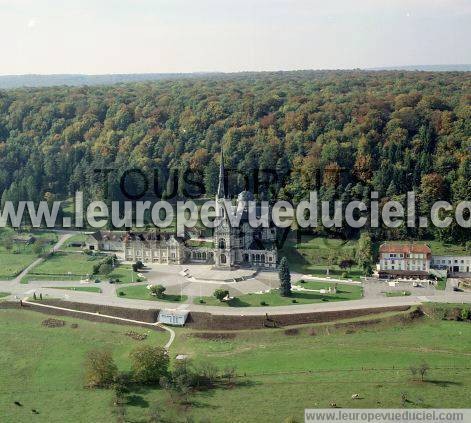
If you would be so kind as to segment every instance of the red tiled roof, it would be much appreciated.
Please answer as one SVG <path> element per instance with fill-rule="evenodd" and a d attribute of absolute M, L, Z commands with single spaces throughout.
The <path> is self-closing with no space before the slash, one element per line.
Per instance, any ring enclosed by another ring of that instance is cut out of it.
<path fill-rule="evenodd" d="M 414 253 L 418 253 L 431 254 L 431 249 L 425 244 L 402 244 L 386 243 L 381 245 L 379 249 L 380 253 L 403 253 L 407 254 Z"/>

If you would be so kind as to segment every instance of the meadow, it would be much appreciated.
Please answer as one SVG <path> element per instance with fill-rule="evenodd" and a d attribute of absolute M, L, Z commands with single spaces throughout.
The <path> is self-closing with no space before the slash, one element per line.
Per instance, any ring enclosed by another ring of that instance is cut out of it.
<path fill-rule="evenodd" d="M 60 251 L 49 257 L 46 260 L 31 271 L 31 275 L 60 275 L 65 277 L 67 279 L 70 275 L 70 278 L 75 279 L 83 277 L 84 279 L 87 275 L 91 274 L 93 265 L 100 261 L 104 257 L 99 255 L 95 256 L 91 256 L 81 253 L 68 253 Z"/>
<path fill-rule="evenodd" d="M 218 333 L 176 329 L 177 337 L 170 350 L 172 362 L 177 354 L 187 354 L 194 364 L 210 363 L 221 369 L 234 365 L 238 376 L 233 386 L 192 393 L 189 404 L 181 407 L 172 404 L 166 391 L 150 387 L 135 387 L 128 395 L 126 409 L 128 421 L 148 422 L 150 410 L 159 409 L 164 421 L 183 422 L 188 415 L 196 421 L 227 422 L 282 422 L 289 417 L 301 422 L 305 407 L 327 408 L 332 401 L 340 407 L 363 408 L 470 407 L 471 371 L 469 364 L 471 341 L 471 324 L 422 318 L 408 323 L 388 322 L 367 326 L 362 325 L 371 318 L 356 319 L 348 329 L 335 327 L 331 324 L 306 325 L 300 327 Z M 94 348 L 104 348 L 111 351 L 120 369 L 129 370 L 128 355 L 131 349 L 143 343 L 162 346 L 167 340 L 167 334 L 134 327 L 91 322 L 60 317 L 68 323 L 62 328 L 47 328 L 40 324 L 47 316 L 24 310 L 0 310 L 0 336 L 4 345 L 0 352 L 0 376 L 2 383 L 0 394 L 0 408 L 3 412 L 2 422 L 31 422 L 31 407 L 40 411 L 33 419 L 39 422 L 107 422 L 113 419 L 112 390 L 86 390 L 83 385 L 83 363 L 86 352 Z M 430 367 L 423 383 L 412 378 L 409 367 L 426 361 Z M 146 341 L 135 341 L 124 334 L 130 330 L 149 334 Z M 379 317 L 391 318 L 395 313 L 388 313 Z M 355 400 L 350 397 L 357 392 L 361 399 Z M 14 401 L 20 401 L 24 407 L 15 406 Z"/>
<path fill-rule="evenodd" d="M 16 242 L 8 241 L 14 238 L 20 239 L 32 235 L 36 239 L 44 242 L 44 252 L 57 241 L 57 234 L 50 231 L 41 231 L 37 230 L 22 232 L 15 231 L 10 228 L 0 228 L 0 280 L 6 280 L 14 278 L 20 274 L 23 270 L 31 264 L 38 258 L 38 254 L 33 252 L 33 245 L 20 242 Z"/>

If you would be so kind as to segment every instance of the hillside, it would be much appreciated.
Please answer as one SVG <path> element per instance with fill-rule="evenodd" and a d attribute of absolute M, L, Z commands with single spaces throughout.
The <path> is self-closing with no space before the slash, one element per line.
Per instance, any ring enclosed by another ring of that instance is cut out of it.
<path fill-rule="evenodd" d="M 174 179 L 180 182 L 176 195 L 183 196 L 184 171 L 191 171 L 192 186 L 185 192 L 198 196 L 215 194 L 220 148 L 224 146 L 227 167 L 233 173 L 262 169 L 260 180 L 270 189 L 260 189 L 261 197 L 300 200 L 312 189 L 319 189 L 322 200 L 368 199 L 371 190 L 377 190 L 383 200 L 390 198 L 403 199 L 405 191 L 416 190 L 421 201 L 420 210 L 426 212 L 436 199 L 454 201 L 469 199 L 471 191 L 471 73 L 400 72 L 396 71 L 300 71 L 290 72 L 224 74 L 106 86 L 76 87 L 28 88 L 0 91 L 0 190 L 2 201 L 24 199 L 39 201 L 48 192 L 59 198 L 66 198 L 78 188 L 94 199 L 103 197 L 102 180 L 94 169 L 112 168 L 108 198 L 123 199 L 119 191 L 119 179 L 125 169 L 140 168 L 153 182 L 154 172 L 159 175 L 158 195 L 172 196 Z M 440 231 L 432 230 L 428 234 L 461 242 L 470 236 L 459 228 L 451 227 Z M 412 231 L 401 228 L 377 234 L 395 238 L 417 235 Z M 244 178 L 240 176 L 230 180 L 232 194 L 244 189 Z M 355 235 L 349 228 L 333 230 L 338 235 L 349 237 Z M 139 177 L 132 185 L 138 192 L 142 184 Z M 340 178 L 335 177 L 338 170 L 343 170 Z"/>

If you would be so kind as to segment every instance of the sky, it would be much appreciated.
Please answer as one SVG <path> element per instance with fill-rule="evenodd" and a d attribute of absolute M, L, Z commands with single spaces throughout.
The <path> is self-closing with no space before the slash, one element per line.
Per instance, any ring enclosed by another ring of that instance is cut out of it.
<path fill-rule="evenodd" d="M 360 68 L 411 65 L 442 64 L 471 64 L 471 0 L 79 0 L 0 0 L 0 34 L 1 46 L 0 75 L 37 73 L 42 74 L 80 73 L 93 74 L 225 71 Z"/>

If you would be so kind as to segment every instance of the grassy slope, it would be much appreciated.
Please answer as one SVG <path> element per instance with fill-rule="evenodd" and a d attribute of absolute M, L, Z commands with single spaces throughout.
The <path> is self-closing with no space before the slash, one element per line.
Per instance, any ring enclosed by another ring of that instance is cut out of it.
<path fill-rule="evenodd" d="M 36 255 L 32 254 L 22 253 L 18 254 L 8 253 L 0 253 L 0 280 L 5 279 L 11 279 L 15 277 L 38 258 Z"/>
<path fill-rule="evenodd" d="M 326 335 L 309 335 L 312 330 L 319 332 L 324 325 L 313 325 L 301 328 L 299 334 L 287 336 L 282 330 L 237 331 L 235 339 L 213 340 L 195 338 L 188 329 L 177 329 L 177 337 L 170 354 L 173 359 L 177 353 L 189 354 L 195 363 L 209 362 L 220 367 L 235 365 L 239 375 L 246 374 L 235 387 L 198 393 L 190 397 L 195 405 L 184 412 L 199 421 L 226 422 L 229 415 L 232 422 L 281 421 L 288 416 L 294 416 L 300 421 L 305 407 L 328 407 L 329 402 L 334 401 L 341 407 L 401 407 L 401 392 L 407 392 L 410 407 L 470 407 L 471 371 L 468 367 L 471 342 L 471 325 L 464 323 L 426 320 L 419 323 L 392 327 L 385 325 L 348 334 L 343 330 Z M 67 322 L 78 322 L 78 330 L 70 327 L 51 329 L 39 325 L 45 316 L 31 312 L 0 310 L 0 335 L 4 346 L 0 351 L 0 377 L 2 381 L 0 404 L 3 422 L 31 422 L 30 408 L 37 408 L 42 414 L 33 417 L 39 422 L 112 422 L 110 412 L 111 391 L 84 389 L 81 368 L 86 351 L 98 346 L 111 349 L 120 368 L 128 369 L 127 356 L 131 348 L 142 344 L 123 335 L 129 328 L 117 325 L 99 324 L 67 318 Z M 145 421 L 149 407 L 156 404 L 163 409 L 168 409 L 167 393 L 154 389 L 143 389 L 134 393 L 127 408 L 129 421 Z M 408 367 L 426 360 L 432 368 L 425 383 L 412 381 Z M 166 334 L 152 333 L 148 343 L 163 345 Z M 183 421 L 183 409 L 179 419 L 166 412 L 171 421 Z M 359 393 L 363 399 L 355 401 L 350 398 L 353 393 Z M 16 399 L 26 405 L 21 408 L 12 405 Z M 132 328 L 140 333 L 146 329 Z"/>
<path fill-rule="evenodd" d="M 110 410 L 112 391 L 100 390 L 91 391 L 83 388 L 83 376 L 82 365 L 86 352 L 94 348 L 107 348 L 113 351 L 115 359 L 119 366 L 124 369 L 129 365 L 127 358 L 130 350 L 141 343 L 130 339 L 123 334 L 130 329 L 139 332 L 148 332 L 145 329 L 108 324 L 98 324 L 86 321 L 60 317 L 64 320 L 78 323 L 78 329 L 73 329 L 68 325 L 62 328 L 44 328 L 40 322 L 48 317 L 38 313 L 24 311 L 0 310 L 0 336 L 3 346 L 0 350 L 0 406 L 2 423 L 17 422 L 25 423 L 30 421 L 45 422 L 102 422 L 113 421 Z M 146 342 L 163 345 L 167 338 L 166 333 L 152 332 Z M 31 408 L 36 408 L 41 413 L 36 416 L 31 413 Z M 19 400 L 24 406 L 19 408 L 12 403 Z"/>
<path fill-rule="evenodd" d="M 401 407 L 401 392 L 406 392 L 411 402 L 407 406 L 424 407 L 467 407 L 471 405 L 467 392 L 471 386 L 469 369 L 459 369 L 467 366 L 470 357 L 469 348 L 471 344 L 471 325 L 448 322 L 427 322 L 404 327 L 387 327 L 346 335 L 340 332 L 329 336 L 310 336 L 308 328 L 301 329 L 300 335 L 286 336 L 282 330 L 272 331 L 241 332 L 236 339 L 214 341 L 189 337 L 185 330 L 178 333 L 174 352 L 189 354 L 197 362 L 208 362 L 221 367 L 235 365 L 238 374 L 247 374 L 238 387 L 228 390 L 219 390 L 199 393 L 192 398 L 198 404 L 191 412 L 198 419 L 209 418 L 211 422 L 225 422 L 229 413 L 233 422 L 280 421 L 291 415 L 302 421 L 303 409 L 307 407 L 328 407 L 332 400 L 342 407 Z M 426 360 L 433 367 L 458 367 L 458 370 L 436 369 L 431 370 L 426 383 L 412 382 L 408 367 Z M 145 397 L 151 404 L 156 400 L 164 408 L 165 395 L 154 392 Z M 364 399 L 357 401 L 350 399 L 353 393 L 359 393 Z M 138 410 L 131 406 L 130 416 L 138 416 Z"/>
<path fill-rule="evenodd" d="M 291 270 L 302 273 L 307 273 L 319 276 L 326 276 L 326 272 L 328 267 L 329 257 L 333 257 L 337 262 L 345 258 L 354 257 L 356 244 L 355 240 L 346 241 L 338 239 L 330 239 L 322 237 L 310 237 L 304 236 L 299 244 L 294 236 L 288 238 L 278 255 L 288 257 Z M 358 279 L 362 274 L 359 268 L 355 266 L 348 271 L 348 277 L 354 279 Z M 339 277 L 345 272 L 336 265 L 331 265 L 329 275 Z"/>

